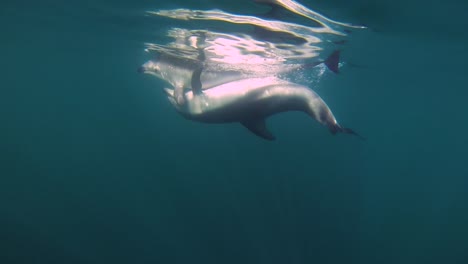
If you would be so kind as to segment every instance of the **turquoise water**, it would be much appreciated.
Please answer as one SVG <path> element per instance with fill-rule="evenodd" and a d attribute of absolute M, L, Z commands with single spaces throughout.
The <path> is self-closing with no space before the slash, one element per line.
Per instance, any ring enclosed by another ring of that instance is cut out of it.
<path fill-rule="evenodd" d="M 259 139 L 237 124 L 209 125 L 185 120 L 172 107 L 161 90 L 163 82 L 137 73 L 136 69 L 149 58 L 144 49 L 144 42 L 164 42 L 169 40 L 164 34 L 177 23 L 173 20 L 145 16 L 146 11 L 164 8 L 220 9 L 237 13 L 260 13 L 268 8 L 245 1 L 134 1 L 7 1 L 1 4 L 0 15 L 2 38 L 0 49 L 1 86 L 0 91 L 1 148 L 0 177 L 0 263 L 465 263 L 468 258 L 468 215 L 467 120 L 464 108 L 466 98 L 467 22 L 464 12 L 468 6 L 460 1 L 334 1 L 301 1 L 308 7 L 341 21 L 366 24 L 371 29 L 351 34 L 342 51 L 344 64 L 339 75 L 327 75 L 315 89 L 327 102 L 341 123 L 358 131 L 369 139 L 364 142 L 346 135 L 333 136 L 316 122 L 301 114 L 287 113 L 269 118 L 268 125 L 278 139 L 273 143 Z M 182 24 L 187 27 L 212 26 L 204 21 Z"/>

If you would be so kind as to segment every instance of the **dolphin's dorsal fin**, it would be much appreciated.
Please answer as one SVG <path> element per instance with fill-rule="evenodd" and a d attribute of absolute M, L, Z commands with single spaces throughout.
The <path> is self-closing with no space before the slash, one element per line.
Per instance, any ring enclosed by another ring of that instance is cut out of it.
<path fill-rule="evenodd" d="M 241 124 L 253 133 L 258 136 L 262 138 L 270 141 L 275 140 L 275 138 L 273 134 L 267 129 L 266 124 L 264 119 L 256 119 L 254 120 L 250 120 L 242 121 Z"/>
<path fill-rule="evenodd" d="M 324 63 L 328 69 L 335 73 L 339 74 L 339 67 L 340 55 L 340 51 L 338 50 L 336 50 L 325 60 L 324 61 L 320 61 L 309 63 L 304 64 L 301 68 L 304 69 L 309 69 L 321 64 Z"/>
<path fill-rule="evenodd" d="M 336 50 L 324 61 L 325 65 L 333 72 L 335 73 L 339 73 L 339 69 L 340 51 L 338 50 Z"/>
<path fill-rule="evenodd" d="M 192 91 L 194 95 L 197 95 L 202 94 L 202 90 L 201 75 L 203 69 L 204 68 L 200 66 L 193 72 L 191 80 Z"/>

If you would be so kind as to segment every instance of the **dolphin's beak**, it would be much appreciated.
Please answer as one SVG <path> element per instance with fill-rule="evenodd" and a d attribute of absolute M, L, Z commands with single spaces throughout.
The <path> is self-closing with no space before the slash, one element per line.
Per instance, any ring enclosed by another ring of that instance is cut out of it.
<path fill-rule="evenodd" d="M 140 66 L 137 70 L 138 73 L 145 73 L 146 69 L 144 66 Z"/>

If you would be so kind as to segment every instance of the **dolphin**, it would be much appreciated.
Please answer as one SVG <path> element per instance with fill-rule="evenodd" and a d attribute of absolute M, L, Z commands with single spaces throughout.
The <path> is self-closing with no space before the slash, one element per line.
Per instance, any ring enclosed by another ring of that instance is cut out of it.
<path fill-rule="evenodd" d="M 331 110 L 318 94 L 307 87 L 293 83 L 274 77 L 262 77 L 258 78 L 246 78 L 226 83 L 207 89 L 198 97 L 190 90 L 185 93 L 186 102 L 182 105 L 178 104 L 176 101 L 174 90 L 169 88 L 165 88 L 166 95 L 171 103 L 180 114 L 187 119 L 204 123 L 229 123 L 238 122 L 256 135 L 267 140 L 275 140 L 275 136 L 267 129 L 265 121 L 268 117 L 282 112 L 293 111 L 300 111 L 307 114 L 329 129 L 332 134 L 341 133 L 352 134 L 362 138 L 350 128 L 346 128 L 339 125 Z"/>
<path fill-rule="evenodd" d="M 149 60 L 138 68 L 138 72 L 152 75 L 169 83 L 174 88 L 174 97 L 177 103 L 181 105 L 184 103 L 184 93 L 186 89 L 191 89 L 194 94 L 201 94 L 203 90 L 209 89 L 220 85 L 226 83 L 249 77 L 246 73 L 240 71 L 230 70 L 214 70 L 204 69 L 203 65 L 200 61 L 163 54 L 160 54 L 156 60 Z M 310 63 L 293 65 L 292 68 L 282 64 L 275 68 L 271 65 L 267 65 L 273 69 L 274 74 L 280 74 L 299 69 L 308 69 L 324 63 L 332 72 L 339 73 L 339 67 L 340 51 L 336 50 L 326 60 Z"/>

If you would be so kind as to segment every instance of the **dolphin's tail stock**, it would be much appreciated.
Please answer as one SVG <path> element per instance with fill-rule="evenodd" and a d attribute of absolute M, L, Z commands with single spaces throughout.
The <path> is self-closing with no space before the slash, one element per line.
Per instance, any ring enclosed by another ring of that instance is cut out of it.
<path fill-rule="evenodd" d="M 302 98 L 308 102 L 303 105 L 307 105 L 304 111 L 323 125 L 328 127 L 329 131 L 334 135 L 338 133 L 350 134 L 356 136 L 362 140 L 366 139 L 353 130 L 349 128 L 343 127 L 337 122 L 331 110 L 322 98 L 316 93 L 312 89 L 305 88 L 307 95 Z"/>

